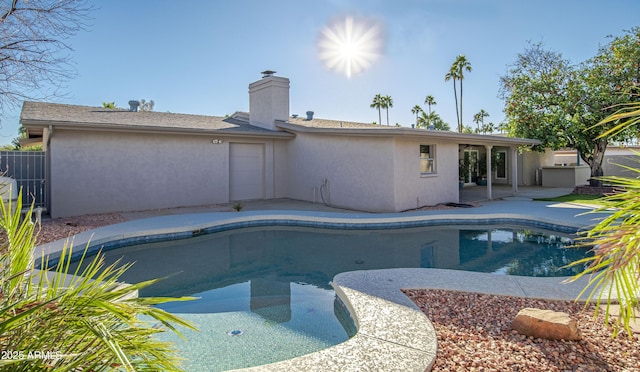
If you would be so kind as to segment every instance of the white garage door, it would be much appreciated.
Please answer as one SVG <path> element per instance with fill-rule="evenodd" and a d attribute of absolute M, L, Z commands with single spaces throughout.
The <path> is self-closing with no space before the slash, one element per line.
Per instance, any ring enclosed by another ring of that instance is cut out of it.
<path fill-rule="evenodd" d="M 235 201 L 240 200 L 263 199 L 264 149 L 264 144 L 245 144 L 231 143 L 230 148 L 230 200 Z"/>

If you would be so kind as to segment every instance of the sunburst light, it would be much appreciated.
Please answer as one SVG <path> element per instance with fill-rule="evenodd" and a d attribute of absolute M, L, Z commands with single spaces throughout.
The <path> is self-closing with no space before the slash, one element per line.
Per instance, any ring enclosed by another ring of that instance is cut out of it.
<path fill-rule="evenodd" d="M 365 70 L 381 55 L 383 47 L 383 31 L 379 23 L 364 19 L 355 19 L 351 17 L 345 17 L 332 22 L 322 30 L 318 42 L 318 52 L 321 60 L 327 68 L 343 73 L 349 78 Z"/>

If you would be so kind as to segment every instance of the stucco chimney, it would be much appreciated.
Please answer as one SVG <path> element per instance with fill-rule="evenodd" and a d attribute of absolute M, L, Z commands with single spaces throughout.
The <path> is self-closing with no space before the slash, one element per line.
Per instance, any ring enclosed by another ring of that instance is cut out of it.
<path fill-rule="evenodd" d="M 249 117 L 250 124 L 271 130 L 278 130 L 275 125 L 275 120 L 287 121 L 289 117 L 289 95 L 290 81 L 286 78 L 269 75 L 265 75 L 263 78 L 249 85 L 250 110 Z"/>

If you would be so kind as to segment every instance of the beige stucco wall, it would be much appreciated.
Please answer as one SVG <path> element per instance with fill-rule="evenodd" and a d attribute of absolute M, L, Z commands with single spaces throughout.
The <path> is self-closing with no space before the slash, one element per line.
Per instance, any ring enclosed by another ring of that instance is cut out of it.
<path fill-rule="evenodd" d="M 393 189 L 394 185 L 393 176 L 393 141 L 387 138 L 373 137 L 361 138 L 363 137 L 296 133 L 296 139 L 288 143 L 288 193 L 290 198 L 321 203 L 320 189 L 326 179 L 326 185 L 323 189 L 325 200 L 329 204 L 345 208 L 370 211 L 394 211 Z"/>
<path fill-rule="evenodd" d="M 590 176 L 590 167 L 585 165 L 581 166 L 550 166 L 542 167 L 542 186 L 547 187 L 573 187 L 588 184 Z"/>
<path fill-rule="evenodd" d="M 362 137 L 327 135 L 298 133 L 296 139 L 288 144 L 288 193 L 290 198 L 322 203 L 320 192 L 322 188 L 325 201 L 331 205 L 339 207 L 374 212 L 395 212 L 445 202 L 457 202 L 459 196 L 457 186 L 457 145 L 453 143 L 438 143 L 416 139 L 406 140 L 398 140 L 391 137 Z M 419 144 L 436 144 L 436 154 L 437 174 L 424 176 L 420 174 L 419 159 Z M 325 180 L 326 186 L 322 187 Z"/>
<path fill-rule="evenodd" d="M 283 183 L 275 179 L 274 166 L 278 161 L 274 158 L 283 154 L 281 141 L 268 140 L 260 141 L 215 137 L 224 140 L 219 144 L 212 144 L 212 136 L 197 136 L 193 135 L 87 132 L 56 130 L 51 139 L 49 150 L 51 161 L 51 217 L 69 216 L 82 214 L 140 210 L 225 203 L 229 201 L 229 141 L 245 143 L 257 142 L 265 144 L 265 197 L 270 198 L 281 194 L 275 191 Z"/>
<path fill-rule="evenodd" d="M 395 167 L 394 179 L 395 183 L 395 211 L 401 211 L 426 206 L 430 206 L 442 203 L 459 201 L 458 176 L 458 143 L 420 139 L 413 139 L 409 140 L 395 140 L 395 155 L 394 159 Z M 436 170 L 435 174 L 422 175 L 420 172 L 419 145 L 435 145 L 435 158 Z"/>
<path fill-rule="evenodd" d="M 541 168 L 544 164 L 544 160 L 547 154 L 529 150 L 525 150 L 518 154 L 518 185 L 531 186 L 541 185 L 542 181 L 542 173 Z"/>

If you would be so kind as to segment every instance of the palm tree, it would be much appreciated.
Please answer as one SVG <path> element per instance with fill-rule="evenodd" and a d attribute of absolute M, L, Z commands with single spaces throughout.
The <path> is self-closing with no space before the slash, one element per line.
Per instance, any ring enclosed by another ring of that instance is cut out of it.
<path fill-rule="evenodd" d="M 418 126 L 419 119 L 418 116 L 421 112 L 423 112 L 422 108 L 418 105 L 415 105 L 411 110 L 412 113 L 416 115 L 416 122 L 415 124 L 417 128 Z"/>
<path fill-rule="evenodd" d="M 387 113 L 387 127 L 389 124 L 389 108 L 392 108 L 393 106 L 393 101 L 391 97 L 392 96 L 387 95 L 387 96 L 382 97 L 384 104 L 382 107 L 386 109 Z"/>
<path fill-rule="evenodd" d="M 425 127 L 430 129 L 439 130 L 450 130 L 449 125 L 441 118 L 437 112 L 434 111 L 430 113 L 422 112 L 422 113 L 418 120 L 418 128 Z"/>
<path fill-rule="evenodd" d="M 589 281 L 580 295 L 588 292 L 587 305 L 592 299 L 596 299 L 596 316 L 601 302 L 606 301 L 604 323 L 609 326 L 611 315 L 610 310 L 613 300 L 612 296 L 617 292 L 619 307 L 619 315 L 613 322 L 613 333 L 614 337 L 621 329 L 627 332 L 629 338 L 634 337 L 630 326 L 635 316 L 640 310 L 640 300 L 637 295 L 640 291 L 640 280 L 638 276 L 640 257 L 640 226 L 638 200 L 640 200 L 640 168 L 624 166 L 631 174 L 627 177 L 601 177 L 601 180 L 618 187 L 618 191 L 604 197 L 605 205 L 593 211 L 608 213 L 595 226 L 581 236 L 582 245 L 593 249 L 594 256 L 571 263 L 587 269 L 572 278 L 572 281 L 588 275 Z M 614 127 L 608 130 L 603 129 L 600 138 L 616 134 L 625 129 L 635 127 L 640 120 L 640 102 L 632 102 L 623 106 L 620 110 L 603 120 L 598 125 L 613 123 Z"/>
<path fill-rule="evenodd" d="M 71 246 L 64 246 L 55 269 L 49 266 L 46 258 L 41 258 L 41 271 L 34 270 L 34 252 L 36 243 L 35 226 L 31 221 L 32 206 L 25 218 L 21 218 L 21 194 L 15 202 L 0 202 L 0 335 L 0 349 L 5 350 L 40 350 L 53 352 L 54 358 L 21 358 L 0 360 L 0 368 L 4 370 L 24 371 L 43 370 L 87 371 L 120 370 L 177 370 L 178 357 L 169 343 L 158 340 L 154 335 L 167 329 L 177 332 L 178 325 L 194 329 L 193 325 L 153 305 L 173 300 L 168 298 L 137 298 L 137 291 L 158 281 L 154 280 L 124 286 L 120 278 L 130 265 L 106 265 L 101 254 L 92 259 L 81 257 L 78 270 L 70 271 Z"/>
<path fill-rule="evenodd" d="M 424 103 L 428 105 L 428 112 L 431 113 L 431 107 L 432 105 L 436 105 L 437 103 L 432 95 L 427 95 L 429 96 L 426 96 Z"/>
<path fill-rule="evenodd" d="M 500 133 L 508 132 L 509 126 L 508 122 L 504 121 L 497 126 L 497 128 Z"/>
<path fill-rule="evenodd" d="M 460 82 L 460 105 L 459 124 L 462 128 L 463 114 L 462 110 L 463 104 L 462 106 L 463 98 L 463 86 L 462 82 L 464 78 L 464 70 L 471 73 L 472 68 L 465 55 L 460 54 L 462 55 L 458 55 L 451 68 L 454 69 L 458 72 L 456 77 Z"/>
<path fill-rule="evenodd" d="M 453 81 L 455 104 L 457 120 L 458 132 L 462 132 L 462 126 L 460 120 L 460 116 L 459 111 L 457 94 L 456 87 L 456 80 L 458 77 L 458 72 L 455 65 L 456 64 L 452 65 L 449 71 L 445 76 L 445 82 L 451 80 Z"/>
<path fill-rule="evenodd" d="M 489 133 L 493 133 L 496 128 L 493 122 L 489 122 L 487 125 L 483 124 L 482 129 L 483 134 Z"/>
<path fill-rule="evenodd" d="M 427 95 L 429 96 L 426 96 L 424 103 L 428 105 L 428 111 L 430 117 L 431 115 L 431 107 L 432 105 L 436 105 L 437 103 L 432 95 Z"/>
<path fill-rule="evenodd" d="M 450 127 L 448 123 L 444 122 L 444 121 L 434 110 L 430 116 L 429 120 L 431 128 L 432 126 L 434 130 L 444 130 L 449 131 Z"/>
<path fill-rule="evenodd" d="M 378 124 L 382 125 L 381 124 L 381 110 L 384 106 L 384 98 L 380 95 L 382 94 L 376 94 L 374 98 L 372 103 L 370 105 L 371 108 L 374 108 L 378 110 L 379 114 L 379 120 Z"/>
<path fill-rule="evenodd" d="M 477 125 L 477 130 L 479 133 L 482 127 L 482 130 L 485 130 L 484 123 L 484 118 L 489 116 L 488 112 L 487 112 L 483 109 L 482 109 L 477 113 L 475 114 L 473 120 Z M 482 126 L 479 125 L 482 124 Z"/>

